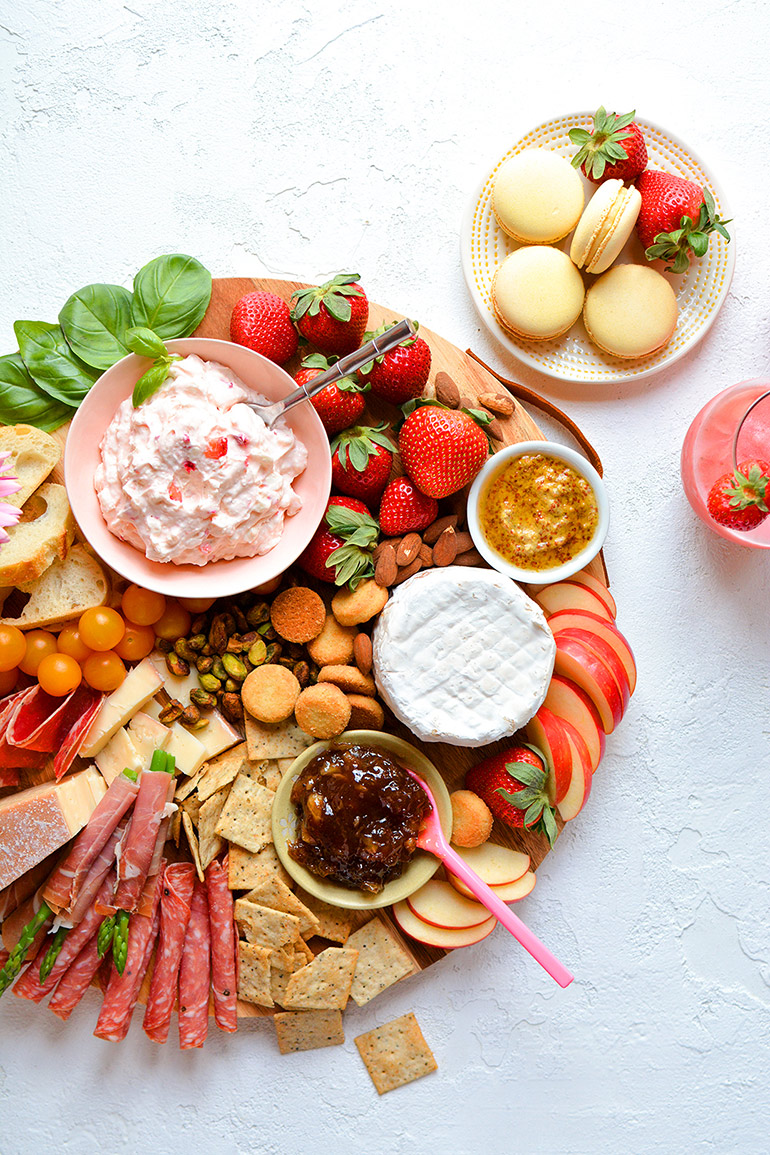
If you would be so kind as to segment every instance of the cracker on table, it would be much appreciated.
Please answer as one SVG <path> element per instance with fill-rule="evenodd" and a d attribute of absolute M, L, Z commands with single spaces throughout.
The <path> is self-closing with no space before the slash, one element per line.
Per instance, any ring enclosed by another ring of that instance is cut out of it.
<path fill-rule="evenodd" d="M 238 979 L 238 997 L 246 1001 L 271 1008 L 274 1004 L 270 990 L 270 949 L 242 941 L 238 943 L 239 956 Z"/>
<path fill-rule="evenodd" d="M 437 1064 L 432 1052 L 426 1042 L 413 1013 L 409 1013 L 357 1037 L 354 1041 L 377 1091 L 380 1095 L 404 1085 L 436 1070 Z"/>
<path fill-rule="evenodd" d="M 188 797 L 192 792 L 196 790 L 199 782 L 205 770 L 205 766 L 197 770 L 193 775 L 182 782 L 176 787 L 174 797 L 175 801 L 181 801 Z"/>
<path fill-rule="evenodd" d="M 280 911 L 294 915 L 299 918 L 299 929 L 301 935 L 308 935 L 318 934 L 320 925 L 318 920 L 311 910 L 300 900 L 278 876 L 274 874 L 249 892 L 245 897 L 248 901 Z"/>
<path fill-rule="evenodd" d="M 299 888 L 296 895 L 315 917 L 319 925 L 315 933 L 321 937 L 344 945 L 353 929 L 354 917 L 354 910 L 333 906 Z M 371 917 L 371 913 L 367 911 L 367 918 Z"/>
<path fill-rule="evenodd" d="M 189 815 L 193 823 L 197 826 L 199 813 L 201 804 L 197 794 L 192 794 L 180 803 L 181 810 Z"/>
<path fill-rule="evenodd" d="M 171 818 L 171 822 L 169 828 L 169 839 L 173 840 L 178 849 L 181 832 L 181 810 L 177 809 Z"/>
<path fill-rule="evenodd" d="M 283 1003 L 285 1009 L 299 1010 L 322 1009 L 344 1009 L 348 1000 L 357 958 L 357 952 L 346 947 L 330 947 L 319 954 L 312 962 L 293 974 L 289 981 Z"/>
<path fill-rule="evenodd" d="M 212 759 L 204 765 L 197 789 L 199 798 L 203 801 L 234 781 L 239 772 L 243 769 L 247 756 L 247 744 L 243 742 Z"/>
<path fill-rule="evenodd" d="M 272 843 L 255 853 L 232 843 L 229 848 L 228 865 L 228 885 L 231 890 L 250 890 L 271 877 L 276 876 L 288 885 L 292 880 L 283 867 Z"/>
<path fill-rule="evenodd" d="M 224 844 L 223 840 L 215 832 L 215 828 L 220 817 L 228 796 L 228 786 L 209 797 L 201 804 L 198 816 L 198 830 L 199 848 L 202 867 L 205 870 L 213 859 L 219 854 Z"/>
<path fill-rule="evenodd" d="M 271 994 L 275 1003 L 282 1006 L 288 984 L 293 974 L 304 967 L 308 961 L 303 953 L 294 949 L 294 945 L 289 944 L 271 952 L 271 971 L 270 976 Z"/>
<path fill-rule="evenodd" d="M 299 936 L 299 920 L 296 916 L 273 910 L 248 901 L 244 899 L 238 899 L 234 905 L 235 921 L 246 937 L 248 941 L 256 945 L 273 949 L 292 943 Z"/>
<path fill-rule="evenodd" d="M 263 786 L 240 773 L 233 783 L 226 803 L 216 827 L 216 834 L 255 853 L 272 841 L 271 815 L 273 800 L 273 794 Z"/>
<path fill-rule="evenodd" d="M 273 1016 L 279 1049 L 282 1054 L 339 1045 L 345 1042 L 341 1011 L 337 1010 L 317 1010 L 313 1011 L 298 1011 L 280 1012 Z"/>
<path fill-rule="evenodd" d="M 282 774 L 277 765 L 277 762 L 274 760 L 267 763 L 267 767 L 264 772 L 263 776 L 264 786 L 275 794 L 282 779 Z"/>
<path fill-rule="evenodd" d="M 269 760 L 263 759 L 255 762 L 247 759 L 243 764 L 240 772 L 257 783 L 264 785 L 264 774 L 270 764 Z"/>
<path fill-rule="evenodd" d="M 313 952 L 304 938 L 299 934 L 297 938 L 294 942 L 296 969 L 309 963 L 313 962 L 316 956 Z"/>
<path fill-rule="evenodd" d="M 379 917 L 375 917 L 363 927 L 351 934 L 347 941 L 348 946 L 357 949 L 359 953 L 351 990 L 351 997 L 359 1006 L 363 1006 L 376 996 L 401 979 L 416 973 L 420 969 L 412 955 L 400 942 L 386 921 Z"/>
<path fill-rule="evenodd" d="M 198 876 L 201 882 L 205 882 L 205 876 L 201 861 L 198 840 L 195 827 L 189 814 L 183 810 L 181 820 Z"/>
<path fill-rule="evenodd" d="M 316 740 L 303 731 L 291 720 L 272 725 L 261 723 L 248 714 L 244 717 L 249 760 L 256 761 L 267 759 L 294 759 Z"/>

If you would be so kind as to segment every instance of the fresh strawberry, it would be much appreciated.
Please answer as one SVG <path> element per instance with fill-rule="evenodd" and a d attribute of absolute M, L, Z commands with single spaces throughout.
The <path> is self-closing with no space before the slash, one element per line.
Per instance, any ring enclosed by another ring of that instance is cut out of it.
<path fill-rule="evenodd" d="M 435 400 L 413 402 L 403 408 L 407 415 L 399 434 L 399 448 L 404 468 L 420 490 L 430 497 L 443 498 L 460 490 L 477 475 L 489 452 L 489 440 L 483 428 L 490 420 L 489 415 L 476 410 L 452 410 Z"/>
<path fill-rule="evenodd" d="M 334 434 L 356 423 L 363 414 L 366 402 L 363 394 L 368 387 L 352 377 L 347 377 L 327 386 L 311 399 L 311 403 L 318 413 L 327 433 Z M 307 385 L 316 377 L 330 367 L 330 362 L 324 355 L 316 353 L 303 358 L 300 370 L 296 373 L 294 379 L 298 385 Z"/>
<path fill-rule="evenodd" d="M 744 532 L 752 530 L 770 514 L 770 462 L 758 460 L 751 460 L 740 463 L 736 472 L 726 474 L 719 478 L 710 490 L 707 501 L 708 512 L 717 523 L 734 530 Z"/>
<path fill-rule="evenodd" d="M 388 427 L 384 422 L 374 427 L 356 426 L 340 433 L 332 443 L 332 478 L 334 486 L 342 492 L 361 499 L 366 502 L 374 502 L 378 500 L 390 476 L 395 447 L 385 431 Z"/>
<path fill-rule="evenodd" d="M 291 320 L 289 306 L 277 295 L 267 292 L 254 292 L 246 295 L 237 302 L 232 312 L 230 324 L 230 337 L 232 341 L 252 349 L 278 364 L 282 365 L 296 353 L 298 346 L 297 334 Z"/>
<path fill-rule="evenodd" d="M 607 113 L 603 106 L 594 114 L 592 131 L 577 127 L 569 131 L 570 141 L 580 146 L 572 161 L 574 167 L 581 167 L 585 176 L 596 184 L 612 178 L 631 182 L 646 168 L 648 159 L 646 146 L 639 126 L 634 121 L 635 111 L 625 114 Z"/>
<path fill-rule="evenodd" d="M 490 756 L 467 771 L 464 785 L 482 798 L 496 818 L 513 827 L 532 829 L 544 834 L 552 847 L 558 835 L 555 813 L 547 792 L 548 774 L 544 756 L 536 747 L 520 743 Z"/>
<path fill-rule="evenodd" d="M 360 279 L 358 274 L 341 273 L 323 285 L 299 290 L 292 295 L 293 306 L 291 316 L 301 335 L 323 352 L 330 354 L 344 355 L 360 346 L 368 318 L 368 302 L 362 287 L 355 283 Z"/>
<path fill-rule="evenodd" d="M 359 375 L 368 381 L 374 394 L 395 405 L 401 405 L 422 395 L 429 376 L 431 361 L 430 348 L 422 337 L 417 336 L 408 338 L 395 348 L 371 361 L 359 371 Z M 377 330 L 363 334 L 367 341 L 385 333 L 393 325 L 384 325 Z"/>
<path fill-rule="evenodd" d="M 299 566 L 312 576 L 339 586 L 348 584 L 354 589 L 364 578 L 373 576 L 374 568 L 372 553 L 379 535 L 379 527 L 364 503 L 353 498 L 333 496 L 329 500 L 323 520 L 307 547 L 298 560 Z"/>
<path fill-rule="evenodd" d="M 717 232 L 729 241 L 731 237 L 724 226 L 730 222 L 721 220 L 716 214 L 715 202 L 709 190 L 692 181 L 658 170 L 646 170 L 636 184 L 642 198 L 636 229 L 648 260 L 662 259 L 668 262 L 667 271 L 682 273 L 689 267 L 690 255 L 701 257 L 707 253 L 710 233 Z"/>
<path fill-rule="evenodd" d="M 409 478 L 401 477 L 389 483 L 383 492 L 379 512 L 380 527 L 385 535 L 394 536 L 426 528 L 434 522 L 438 515 L 438 502 L 420 491 Z"/>

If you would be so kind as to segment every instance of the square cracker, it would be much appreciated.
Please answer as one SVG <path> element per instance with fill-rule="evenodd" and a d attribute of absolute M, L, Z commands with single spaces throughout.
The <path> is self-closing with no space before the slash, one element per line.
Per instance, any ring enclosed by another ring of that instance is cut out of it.
<path fill-rule="evenodd" d="M 205 870 L 213 859 L 219 854 L 224 844 L 223 840 L 215 833 L 215 828 L 228 797 L 228 788 L 226 787 L 208 798 L 200 807 L 198 815 L 198 829 L 199 849 L 202 867 Z"/>
<path fill-rule="evenodd" d="M 353 927 L 355 911 L 331 905 L 305 891 L 300 889 L 298 895 L 304 905 L 312 912 L 318 923 L 318 928 L 314 933 L 321 937 L 345 945 Z"/>
<path fill-rule="evenodd" d="M 320 953 L 312 962 L 293 974 L 289 981 L 283 1003 L 286 1010 L 344 1009 L 348 1000 L 357 958 L 357 951 L 346 948 L 331 947 Z"/>
<path fill-rule="evenodd" d="M 249 759 L 256 762 L 265 759 L 294 759 L 316 740 L 303 731 L 291 720 L 273 725 L 263 723 L 246 714 L 245 721 L 246 737 Z"/>
<path fill-rule="evenodd" d="M 294 942 L 299 933 L 299 920 L 295 916 L 261 906 L 240 898 L 234 905 L 235 921 L 250 943 L 273 950 Z"/>
<path fill-rule="evenodd" d="M 273 1017 L 279 1049 L 282 1054 L 343 1044 L 345 1040 L 341 1012 L 337 1010 L 316 1010 L 312 1011 L 284 1012 L 278 1013 Z"/>
<path fill-rule="evenodd" d="M 280 911 L 294 915 L 299 918 L 299 930 L 301 935 L 311 935 L 319 933 L 319 921 L 313 913 L 289 888 L 278 876 L 274 874 L 256 887 L 245 896 L 248 901 Z"/>
<path fill-rule="evenodd" d="M 265 881 L 274 876 L 288 884 L 292 881 L 282 866 L 272 843 L 255 853 L 248 851 L 233 843 L 229 849 L 228 882 L 230 890 L 250 890 L 261 885 Z"/>
<path fill-rule="evenodd" d="M 210 760 L 203 768 L 198 784 L 198 794 L 202 802 L 234 781 L 246 762 L 247 752 L 246 742 L 243 742 Z"/>
<path fill-rule="evenodd" d="M 270 949 L 242 941 L 238 943 L 239 956 L 238 979 L 238 997 L 246 1001 L 271 1008 L 274 1004 L 270 990 Z"/>
<path fill-rule="evenodd" d="M 357 1037 L 354 1041 L 377 1091 L 380 1095 L 404 1085 L 436 1070 L 437 1064 L 433 1055 L 423 1036 L 414 1014 L 410 1013 Z"/>
<path fill-rule="evenodd" d="M 230 790 L 227 801 L 215 829 L 218 835 L 255 853 L 272 841 L 271 815 L 273 800 L 273 794 L 263 786 L 253 781 L 243 774 L 238 774 Z"/>
<path fill-rule="evenodd" d="M 351 990 L 351 998 L 361 1007 L 399 980 L 417 972 L 419 968 L 413 957 L 399 941 L 386 922 L 377 916 L 347 939 L 347 946 L 358 950 L 359 954 Z"/>

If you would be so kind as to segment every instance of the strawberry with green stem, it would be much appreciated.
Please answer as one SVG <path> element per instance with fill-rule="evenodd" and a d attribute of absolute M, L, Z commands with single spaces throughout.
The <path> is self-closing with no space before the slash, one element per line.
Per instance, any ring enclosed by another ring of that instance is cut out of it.
<path fill-rule="evenodd" d="M 297 352 L 298 338 L 291 319 L 289 307 L 286 302 L 275 294 L 267 292 L 252 292 L 239 299 L 232 312 L 230 324 L 230 340 L 250 348 L 278 364 L 282 365 Z"/>
<path fill-rule="evenodd" d="M 767 461 L 752 460 L 739 463 L 737 471 L 725 474 L 714 483 L 707 498 L 707 509 L 712 518 L 719 524 L 739 532 L 749 532 L 763 522 L 770 512 L 770 465 Z"/>
<path fill-rule="evenodd" d="M 627 114 L 609 113 L 601 106 L 593 116 L 593 129 L 575 128 L 569 131 L 570 141 L 580 146 L 571 163 L 575 167 L 581 167 L 585 176 L 596 184 L 609 179 L 618 179 L 632 181 L 646 168 L 648 158 L 646 146 L 640 128 L 634 121 L 635 110 Z"/>
<path fill-rule="evenodd" d="M 320 417 L 327 434 L 334 434 L 356 423 L 364 413 L 366 403 L 364 395 L 369 386 L 352 377 L 345 377 L 326 386 L 311 398 L 311 403 Z M 304 358 L 294 380 L 299 385 L 307 385 L 316 377 L 329 368 L 336 358 L 329 359 L 321 353 L 313 353 Z"/>
<path fill-rule="evenodd" d="M 305 550 L 298 559 L 298 565 L 312 576 L 339 586 L 349 585 L 352 590 L 364 579 L 373 576 L 375 566 L 371 556 L 379 536 L 379 526 L 364 503 L 354 498 L 333 496 L 329 500 L 323 520 Z"/>
<path fill-rule="evenodd" d="M 439 507 L 437 500 L 424 494 L 409 477 L 398 477 L 387 485 L 382 495 L 379 511 L 379 519 L 382 532 L 389 536 L 396 536 L 410 532 L 425 529 L 437 519 Z"/>
<path fill-rule="evenodd" d="M 484 411 L 472 409 L 452 410 L 434 399 L 409 402 L 402 408 L 406 416 L 399 433 L 399 450 L 405 471 L 423 493 L 438 500 L 460 490 L 474 478 L 489 455 L 490 441 L 485 427 L 492 421 L 490 415 Z"/>
<path fill-rule="evenodd" d="M 465 787 L 479 795 L 492 812 L 493 816 L 514 828 L 532 830 L 544 834 L 552 847 L 559 834 L 554 809 L 548 791 L 549 774 L 545 757 L 537 747 L 523 742 L 492 755 L 477 764 L 466 773 Z"/>
<path fill-rule="evenodd" d="M 384 354 L 380 354 L 359 370 L 359 375 L 369 383 L 374 394 L 395 405 L 402 405 L 410 400 L 421 396 L 427 383 L 431 365 L 431 353 L 428 345 L 423 338 L 416 335 L 406 339 L 395 348 Z M 385 324 L 378 329 L 364 334 L 364 340 L 370 340 L 382 335 L 393 327 L 395 323 Z M 413 322 L 415 330 L 420 326 Z"/>
<path fill-rule="evenodd" d="M 292 296 L 291 319 L 302 336 L 324 353 L 342 355 L 355 350 L 361 343 L 368 318 L 368 301 L 363 289 L 358 283 L 360 274 L 340 273 L 323 285 L 297 290 Z"/>
<path fill-rule="evenodd" d="M 695 182 L 663 171 L 646 170 L 636 184 L 643 200 L 636 225 L 637 233 L 649 261 L 660 259 L 667 261 L 666 272 L 683 273 L 687 271 L 691 256 L 703 257 L 708 249 L 710 235 L 716 232 L 729 242 L 730 236 L 725 226 L 730 222 L 718 217 L 714 200 L 710 191 Z"/>
<path fill-rule="evenodd" d="M 395 446 L 386 432 L 388 425 L 384 422 L 376 426 L 355 426 L 339 433 L 332 442 L 332 480 L 335 487 L 347 495 L 359 498 L 365 502 L 372 502 L 378 500 L 388 481 L 392 467 Z"/>

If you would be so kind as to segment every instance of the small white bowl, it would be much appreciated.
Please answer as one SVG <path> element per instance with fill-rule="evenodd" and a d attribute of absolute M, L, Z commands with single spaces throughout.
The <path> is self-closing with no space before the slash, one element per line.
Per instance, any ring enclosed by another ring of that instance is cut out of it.
<path fill-rule="evenodd" d="M 477 550 L 493 568 L 516 581 L 536 585 L 544 585 L 568 578 L 581 570 L 598 554 L 605 540 L 609 525 L 609 503 L 606 488 L 599 474 L 581 454 L 568 447 L 550 441 L 527 441 L 508 446 L 490 457 L 477 476 L 470 490 L 467 505 L 468 528 Z M 532 570 L 518 567 L 509 563 L 488 544 L 480 526 L 478 512 L 482 494 L 492 477 L 509 462 L 526 454 L 542 454 L 567 463 L 590 484 L 597 502 L 599 516 L 596 531 L 587 546 L 568 562 L 545 570 Z"/>

